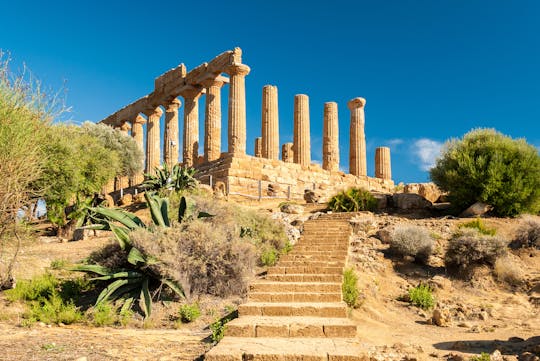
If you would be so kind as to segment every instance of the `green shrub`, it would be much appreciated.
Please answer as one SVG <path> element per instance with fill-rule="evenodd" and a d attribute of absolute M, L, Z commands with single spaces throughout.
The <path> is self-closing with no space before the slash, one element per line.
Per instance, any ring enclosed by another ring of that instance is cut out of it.
<path fill-rule="evenodd" d="M 201 311 L 198 304 L 197 303 L 193 303 L 191 304 L 184 304 L 180 307 L 179 311 L 180 319 L 183 323 L 188 323 L 193 321 L 197 319 L 201 315 Z"/>
<path fill-rule="evenodd" d="M 210 324 L 209 327 L 212 333 L 211 338 L 214 343 L 218 343 L 224 337 L 226 328 L 226 323 L 227 323 L 231 320 L 228 318 L 223 318 L 225 319 L 218 320 Z"/>
<path fill-rule="evenodd" d="M 347 212 L 370 211 L 376 210 L 377 206 L 377 201 L 369 191 L 361 188 L 352 188 L 341 192 L 333 196 L 328 203 L 328 207 L 335 212 Z"/>
<path fill-rule="evenodd" d="M 431 288 L 427 285 L 421 284 L 413 288 L 409 289 L 408 293 L 410 302 L 415 306 L 426 310 L 431 309 L 435 303 Z"/>
<path fill-rule="evenodd" d="M 72 300 L 65 301 L 58 293 L 54 293 L 49 299 L 41 298 L 39 300 L 30 302 L 30 312 L 24 316 L 30 319 L 43 322 L 47 324 L 57 324 L 61 323 L 65 324 L 69 324 L 77 322 L 81 320 L 83 316 Z"/>
<path fill-rule="evenodd" d="M 93 317 L 93 324 L 99 327 L 112 325 L 116 323 L 117 319 L 116 315 L 116 311 L 112 304 L 108 302 L 104 302 L 95 306 L 92 313 Z"/>
<path fill-rule="evenodd" d="M 358 303 L 359 291 L 357 286 L 358 278 L 355 272 L 352 268 L 348 268 L 344 270 L 343 277 L 342 289 L 343 299 L 346 304 L 350 307 L 357 307 Z"/>
<path fill-rule="evenodd" d="M 476 219 L 459 225 L 458 228 L 470 228 L 475 229 L 480 233 L 484 235 L 494 236 L 496 233 L 496 229 L 487 227 L 480 218 Z"/>
<path fill-rule="evenodd" d="M 445 265 L 448 267 L 457 267 L 462 269 L 466 269 L 472 266 L 484 264 L 494 265 L 496 260 L 507 252 L 507 242 L 501 237 L 484 235 L 480 233 L 475 229 L 468 228 L 464 228 L 452 236 L 448 243 L 445 255 Z"/>
<path fill-rule="evenodd" d="M 488 353 L 483 352 L 478 356 L 474 356 L 470 358 L 470 361 L 490 361 L 491 359 L 490 354 Z"/>
<path fill-rule="evenodd" d="M 62 259 L 56 259 L 52 261 L 51 260 L 50 268 L 55 270 L 59 270 L 63 268 L 67 265 L 68 262 L 66 260 Z"/>
<path fill-rule="evenodd" d="M 278 257 L 278 251 L 272 248 L 268 248 L 270 249 L 263 250 L 261 254 L 260 261 L 263 266 L 273 266 L 277 263 Z"/>
<path fill-rule="evenodd" d="M 390 251 L 396 254 L 415 257 L 417 259 L 426 262 L 433 251 L 434 241 L 427 229 L 412 225 L 403 225 L 395 227 L 390 236 Z"/>
<path fill-rule="evenodd" d="M 34 301 L 43 298 L 47 299 L 53 295 L 60 283 L 53 275 L 47 273 L 36 277 L 30 280 L 21 280 L 16 283 L 16 287 L 10 290 L 6 290 L 5 293 L 9 301 Z"/>
<path fill-rule="evenodd" d="M 534 247 L 540 250 L 540 221 L 537 220 L 531 217 L 525 217 L 520 224 L 520 228 L 516 233 L 515 237 L 512 243 L 512 246 L 520 248 L 525 248 Z"/>
<path fill-rule="evenodd" d="M 515 216 L 527 212 L 535 214 L 540 210 L 540 157 L 537 149 L 522 139 L 515 140 L 492 129 L 475 129 L 464 135 L 462 139 L 453 139 L 446 143 L 440 157 L 430 172 L 431 178 L 441 190 L 449 192 L 448 198 L 453 205 L 459 209 L 464 209 L 478 201 L 493 205 L 495 213 L 501 216 Z"/>

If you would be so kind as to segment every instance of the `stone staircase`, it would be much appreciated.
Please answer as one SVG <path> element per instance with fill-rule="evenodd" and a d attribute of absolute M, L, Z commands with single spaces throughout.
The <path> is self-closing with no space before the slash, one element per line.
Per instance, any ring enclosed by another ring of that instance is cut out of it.
<path fill-rule="evenodd" d="M 206 361 L 241 361 L 248 360 L 271 361 L 315 360 L 336 361 L 358 361 L 363 359 L 356 339 L 356 325 L 347 318 L 347 306 L 342 300 L 341 286 L 343 269 L 346 262 L 351 229 L 347 218 L 335 215 L 326 215 L 317 219 L 305 222 L 303 236 L 290 253 L 282 257 L 276 266 L 269 268 L 266 279 L 251 284 L 247 303 L 238 306 L 239 317 L 227 324 L 224 339 L 204 356 Z"/>

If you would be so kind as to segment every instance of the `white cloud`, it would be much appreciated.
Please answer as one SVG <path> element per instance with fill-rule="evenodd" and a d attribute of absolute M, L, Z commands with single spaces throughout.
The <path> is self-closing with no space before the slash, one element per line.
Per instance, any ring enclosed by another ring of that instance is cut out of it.
<path fill-rule="evenodd" d="M 436 158 L 440 155 L 441 149 L 443 144 L 440 142 L 425 138 L 423 138 L 413 142 L 412 149 L 415 156 L 418 157 L 419 162 L 419 166 L 423 171 L 427 171 L 434 166 Z"/>
<path fill-rule="evenodd" d="M 400 145 L 404 143 L 404 141 L 403 139 L 395 138 L 396 139 L 391 139 L 385 142 L 388 146 L 394 147 Z"/>

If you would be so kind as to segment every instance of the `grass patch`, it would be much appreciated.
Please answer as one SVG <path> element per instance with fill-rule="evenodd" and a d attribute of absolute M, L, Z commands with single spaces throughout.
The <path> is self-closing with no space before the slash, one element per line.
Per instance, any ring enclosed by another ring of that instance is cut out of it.
<path fill-rule="evenodd" d="M 358 303 L 359 291 L 357 286 L 358 278 L 355 272 L 352 268 L 348 268 L 344 270 L 342 287 L 343 299 L 349 307 L 357 307 Z"/>
<path fill-rule="evenodd" d="M 458 228 L 466 228 L 475 229 L 481 234 L 490 236 L 494 236 L 496 233 L 496 229 L 487 227 L 484 223 L 480 218 L 475 218 L 477 219 L 458 225 Z"/>
<path fill-rule="evenodd" d="M 199 306 L 196 302 L 191 304 L 184 304 L 180 306 L 179 313 L 180 319 L 183 323 L 187 323 L 191 322 L 195 320 L 201 316 L 201 311 Z"/>
<path fill-rule="evenodd" d="M 410 303 L 419 308 L 426 310 L 433 308 L 435 301 L 432 293 L 432 289 L 427 285 L 421 284 L 413 288 L 409 289 L 408 293 L 409 297 Z"/>
<path fill-rule="evenodd" d="M 474 356 L 470 358 L 470 361 L 491 361 L 490 354 L 483 352 L 478 356 Z"/>
<path fill-rule="evenodd" d="M 109 326 L 114 325 L 117 321 L 116 310 L 111 303 L 107 302 L 103 302 L 94 307 L 92 314 L 93 316 L 93 324 L 98 327 Z"/>

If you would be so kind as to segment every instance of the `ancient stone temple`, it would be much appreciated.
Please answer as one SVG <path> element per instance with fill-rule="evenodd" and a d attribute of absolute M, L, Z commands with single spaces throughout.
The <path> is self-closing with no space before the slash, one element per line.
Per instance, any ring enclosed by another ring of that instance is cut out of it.
<path fill-rule="evenodd" d="M 278 87 L 268 84 L 262 88 L 261 135 L 249 142 L 254 156 L 246 154 L 247 145 L 246 126 L 246 95 L 245 82 L 251 68 L 242 63 L 242 52 L 240 48 L 225 52 L 189 71 L 183 63 L 156 78 L 153 91 L 105 118 L 101 122 L 130 134 L 145 153 L 145 172 L 150 173 L 165 163 L 169 166 L 179 163 L 198 169 L 197 176 L 202 183 L 218 185 L 231 194 L 240 194 L 253 197 L 275 197 L 300 198 L 306 189 L 318 191 L 324 197 L 351 186 L 363 187 L 373 191 L 388 191 L 393 189 L 394 184 L 391 178 L 390 149 L 385 147 L 377 148 L 375 163 L 375 177 L 368 177 L 366 157 L 365 121 L 364 108 L 366 101 L 362 98 L 354 98 L 347 103 L 350 113 L 350 151 L 349 156 L 350 174 L 340 171 L 338 103 L 328 102 L 323 105 L 323 130 L 317 130 L 310 127 L 311 106 L 307 95 L 301 94 L 294 96 L 294 113 L 290 116 L 294 126 L 293 143 L 279 144 Z M 322 166 L 311 163 L 311 133 L 322 132 Z M 222 127 L 221 94 L 228 87 L 227 136 L 228 144 L 221 145 Z M 199 126 L 199 106 L 204 100 L 204 126 Z M 144 180 L 141 174 L 128 180 L 132 187 Z M 127 179 L 115 183 L 115 188 L 127 186 Z M 183 112 L 182 121 L 179 115 L 180 108 Z M 163 121 L 164 134 L 160 134 Z M 201 147 L 204 154 L 198 154 Z M 182 159 L 178 158 L 181 149 Z"/>

